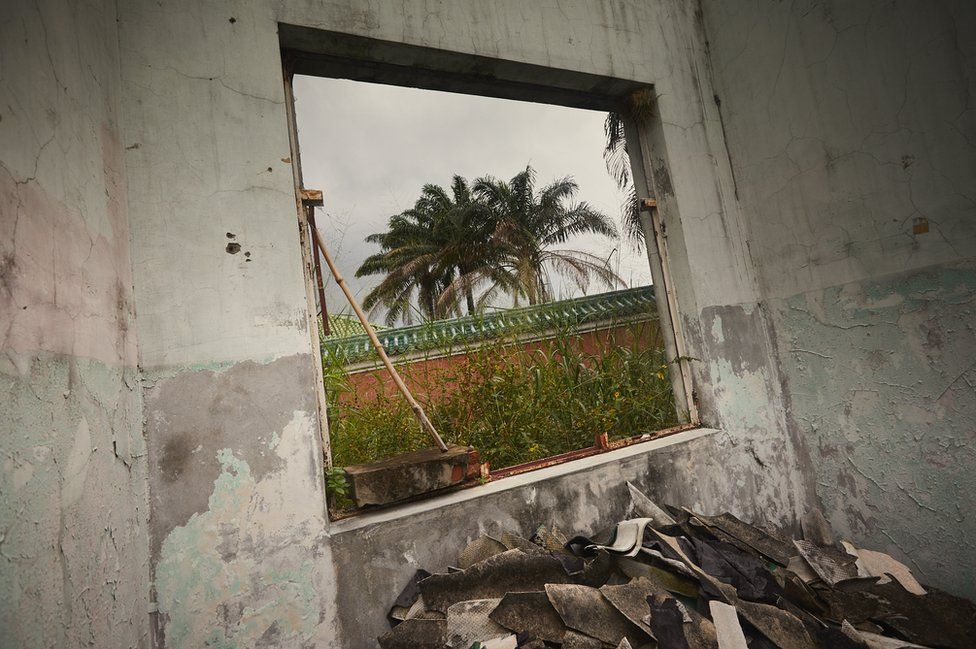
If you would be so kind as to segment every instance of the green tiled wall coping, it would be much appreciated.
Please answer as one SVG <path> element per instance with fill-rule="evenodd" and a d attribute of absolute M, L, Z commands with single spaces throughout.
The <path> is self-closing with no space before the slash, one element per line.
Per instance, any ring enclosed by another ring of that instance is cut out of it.
<path fill-rule="evenodd" d="M 442 349 L 510 336 L 616 320 L 625 321 L 648 320 L 657 318 L 653 286 L 642 286 L 539 305 L 501 310 L 494 312 L 377 331 L 377 335 L 390 357 L 425 350 Z M 351 336 L 325 338 L 322 342 L 322 353 L 340 357 L 344 363 L 357 362 L 375 354 L 365 333 Z"/>

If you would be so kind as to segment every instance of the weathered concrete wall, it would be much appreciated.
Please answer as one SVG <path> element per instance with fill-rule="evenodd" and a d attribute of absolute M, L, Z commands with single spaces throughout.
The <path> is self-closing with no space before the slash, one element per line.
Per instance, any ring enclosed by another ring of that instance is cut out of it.
<path fill-rule="evenodd" d="M 774 344 L 767 316 L 760 307 L 758 287 L 744 237 L 744 225 L 735 198 L 731 169 L 727 163 L 720 119 L 713 101 L 705 40 L 695 5 L 684 0 L 527 3 L 515 0 L 489 3 L 471 2 L 346 3 L 284 2 L 277 17 L 284 22 L 454 51 L 622 78 L 655 85 L 658 117 L 649 128 L 662 212 L 667 221 L 675 282 L 679 292 L 679 305 L 689 340 L 688 355 L 704 360 L 694 364 L 700 379 L 695 385 L 708 423 L 728 431 L 716 441 L 716 450 L 724 460 L 728 488 L 707 501 L 707 507 L 761 511 L 759 521 L 779 526 L 791 526 L 809 509 L 808 484 L 802 480 L 804 461 L 787 429 L 778 370 L 773 361 Z M 739 488 L 744 480 L 752 482 L 754 489 Z"/>
<path fill-rule="evenodd" d="M 145 644 L 145 610 L 154 605 L 159 644 L 192 647 L 212 640 L 234 645 L 369 644 L 388 598 L 420 547 L 428 565 L 445 562 L 475 530 L 464 530 L 466 513 L 441 548 L 427 546 L 424 519 L 394 519 L 372 525 L 364 563 L 359 531 L 332 538 L 325 519 L 311 343 L 307 327 L 276 30 L 277 21 L 654 83 L 660 116 L 648 132 L 679 302 L 704 418 L 724 431 L 686 448 L 629 460 L 618 468 L 663 498 L 779 526 L 794 526 L 815 491 L 837 529 L 864 543 L 914 555 L 924 578 L 958 590 L 970 589 L 972 525 L 964 514 L 972 502 L 973 404 L 973 114 L 968 104 L 974 55 L 962 37 L 974 20 L 966 4 L 829 3 L 803 6 L 706 0 L 701 16 L 685 2 L 518 3 L 264 3 L 256 1 L 222 5 L 123 3 L 118 54 L 113 10 L 78 12 L 57 6 L 5 7 L 4 65 L 20 73 L 3 77 L 3 237 L 4 339 L 3 555 L 4 639 L 33 644 Z M 615 517 L 622 501 L 601 472 L 498 495 L 495 518 L 525 523 L 559 501 L 567 528 Z M 146 534 L 146 463 L 139 426 L 143 395 L 137 390 L 128 240 L 131 217 L 152 502 L 151 545 Z M 353 601 L 356 582 L 372 584 L 373 600 Z M 147 604 L 146 562 L 152 554 L 153 605 Z M 915 218 L 928 218 L 929 234 L 912 234 Z M 38 611 L 55 624 L 24 626 Z"/>
<path fill-rule="evenodd" d="M 445 563 L 475 529 L 458 529 L 441 550 L 430 546 L 427 527 L 392 520 L 377 537 L 390 540 L 368 548 L 373 560 L 355 571 L 348 548 L 338 557 L 325 516 L 320 443 L 314 399 L 314 358 L 307 320 L 277 32 L 281 22 L 657 84 L 661 119 L 654 137 L 661 146 L 656 160 L 691 355 L 699 358 L 699 395 L 709 423 L 725 429 L 695 449 L 695 463 L 708 471 L 652 473 L 653 467 L 689 465 L 691 457 L 644 460 L 649 469 L 627 469 L 647 482 L 668 481 L 664 496 L 711 511 L 729 509 L 751 520 L 791 528 L 808 507 L 801 460 L 787 432 L 771 338 L 746 250 L 728 165 L 716 164 L 724 153 L 720 122 L 711 100 L 705 44 L 693 4 L 678 0 L 529 3 L 519 1 L 384 2 L 248 1 L 214 3 L 129 1 L 120 4 L 124 134 L 140 334 L 140 362 L 145 374 L 145 427 L 151 471 L 154 634 L 161 647 L 194 647 L 208 642 L 232 646 L 370 646 L 390 597 L 401 584 L 386 579 L 407 569 L 410 548 L 426 547 L 431 564 Z M 560 488 L 545 486 L 513 493 L 496 506 L 515 518 L 539 491 L 550 494 L 540 502 L 562 502 Z M 593 497 L 563 511 L 567 528 L 600 516 Z M 373 583 L 376 596 L 354 607 L 337 605 L 337 592 L 358 590 Z M 761 332 L 747 345 L 739 344 L 743 330 Z"/>
<path fill-rule="evenodd" d="M 715 81 L 751 255 L 774 327 L 791 426 L 811 454 L 817 496 L 835 530 L 865 545 L 888 551 L 918 570 L 921 579 L 970 596 L 976 595 L 976 521 L 968 514 L 976 505 L 976 388 L 976 111 L 971 104 L 976 86 L 976 46 L 968 36 L 976 30 L 976 7 L 970 2 L 792 2 L 705 0 L 703 6 Z M 928 232 L 913 232 L 918 218 L 927 218 Z"/>
<path fill-rule="evenodd" d="M 290 150 L 276 27 L 271 7 L 260 3 L 130 2 L 120 4 L 120 39 L 134 264 L 140 322 L 140 363 L 144 373 L 146 433 L 150 471 L 153 634 L 157 647 L 288 647 L 329 646 L 335 614 L 331 593 L 336 586 L 327 542 L 322 452 L 315 401 L 315 380 L 299 242 Z"/>
<path fill-rule="evenodd" d="M 825 2 L 622 0 L 559 2 L 241 0 L 223 3 L 130 1 L 115 8 L 4 4 L 1 139 L 3 402 L 2 535 L 2 633 L 15 644 L 137 646 L 148 643 L 146 610 L 155 609 L 152 632 L 159 646 L 370 646 L 389 600 L 413 564 L 443 565 L 479 527 L 468 518 L 482 507 L 505 525 L 550 519 L 570 529 L 602 524 L 624 511 L 619 478 L 635 478 L 661 499 L 791 528 L 819 497 L 835 527 L 865 544 L 915 554 L 924 579 L 961 591 L 972 573 L 973 401 L 974 114 L 971 108 L 973 8 L 965 3 Z M 416 518 L 392 518 L 354 530 L 326 522 L 312 342 L 309 335 L 277 36 L 280 22 L 655 84 L 658 115 L 646 131 L 684 330 L 704 420 L 722 432 L 593 471 L 513 490 Z M 129 250 L 130 228 L 143 390 L 137 388 Z M 428 543 L 434 519 L 455 525 L 440 546 Z M 912 235 L 915 217 L 928 217 L 929 234 Z M 147 454 L 152 509 L 147 535 Z"/>
<path fill-rule="evenodd" d="M 724 499 L 722 493 L 729 489 L 721 453 L 723 432 L 716 431 L 692 431 L 649 443 L 652 452 L 633 447 L 493 483 L 406 507 L 404 512 L 372 514 L 359 521 L 352 519 L 335 523 L 331 545 L 338 583 L 356 585 L 338 589 L 337 605 L 340 611 L 359 611 L 360 615 L 341 615 L 337 639 L 341 647 L 375 647 L 370 640 L 389 628 L 384 608 L 376 602 L 392 602 L 418 568 L 442 571 L 455 563 L 460 550 L 483 533 L 499 537 L 505 530 L 531 538 L 539 525 L 556 526 L 568 535 L 598 533 L 633 513 L 627 480 L 656 500 L 698 510 Z M 739 486 L 746 502 L 756 503 L 757 482 L 750 478 Z M 747 504 L 741 515 L 754 519 L 762 516 L 757 507 Z"/>
<path fill-rule="evenodd" d="M 0 3 L 0 445 L 0 647 L 149 647 L 149 582 L 145 445 L 142 433 L 142 398 L 136 367 L 136 342 L 120 102 L 119 56 L 114 2 L 91 2 L 80 5 L 43 1 Z"/>

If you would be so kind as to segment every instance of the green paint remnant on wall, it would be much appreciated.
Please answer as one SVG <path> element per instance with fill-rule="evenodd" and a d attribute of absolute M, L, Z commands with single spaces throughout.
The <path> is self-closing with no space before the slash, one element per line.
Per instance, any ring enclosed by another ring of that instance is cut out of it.
<path fill-rule="evenodd" d="M 228 570 L 214 550 L 220 530 L 211 525 L 214 511 L 240 511 L 248 499 L 251 474 L 247 463 L 234 457 L 231 449 L 222 449 L 216 454 L 223 470 L 214 483 L 214 489 L 209 499 L 210 511 L 202 515 L 194 514 L 186 526 L 174 529 L 163 543 L 161 559 L 156 568 L 156 584 L 159 610 L 170 617 L 166 630 L 167 644 L 171 647 L 189 646 L 192 631 L 191 622 L 192 611 L 185 608 L 194 606 L 200 596 L 211 599 L 222 589 L 240 587 L 240 576 Z"/>
<path fill-rule="evenodd" d="M 205 512 L 193 514 L 184 526 L 174 528 L 163 541 L 155 571 L 158 609 L 164 626 L 165 646 L 171 649 L 203 646 L 229 648 L 254 646 L 260 638 L 271 646 L 297 646 L 314 637 L 320 620 L 322 566 L 315 560 L 325 539 L 322 501 L 317 499 L 311 459 L 301 446 L 311 435 L 313 419 L 309 413 L 296 411 L 291 422 L 281 431 L 269 431 L 270 446 L 284 461 L 284 468 L 257 479 L 248 463 L 229 448 L 218 449 L 215 459 L 221 465 Z"/>
<path fill-rule="evenodd" d="M 976 520 L 961 514 L 976 506 L 976 478 L 971 469 L 976 453 L 976 262 L 960 262 L 796 295 L 772 306 L 779 331 L 788 333 L 779 340 L 783 370 L 792 395 L 792 417 L 808 447 L 815 471 L 818 495 L 834 530 L 862 545 L 888 552 L 912 565 L 922 579 L 940 583 L 961 595 L 976 595 L 970 575 L 976 570 Z"/>
<path fill-rule="evenodd" d="M 236 368 L 243 362 L 249 362 L 258 365 L 269 365 L 282 358 L 282 356 L 264 356 L 247 361 L 235 360 L 200 362 L 183 365 L 161 366 L 148 368 L 144 368 L 141 374 L 141 380 L 144 387 L 151 387 L 158 381 L 190 372 L 212 372 L 218 374 Z"/>
<path fill-rule="evenodd" d="M 936 292 L 939 299 L 951 304 L 960 304 L 970 300 L 976 288 L 976 273 L 973 269 L 963 266 L 951 267 L 947 266 L 924 270 L 904 277 L 866 282 L 863 289 L 868 299 L 879 300 L 892 295 L 899 295 L 910 301 L 922 301 Z"/>
<path fill-rule="evenodd" d="M 149 598 L 147 522 L 145 516 L 147 469 L 141 431 L 141 397 L 134 368 L 110 366 L 97 361 L 45 352 L 23 357 L 11 352 L 0 356 L 0 546 L 0 646 L 137 646 L 148 630 L 146 609 Z"/>

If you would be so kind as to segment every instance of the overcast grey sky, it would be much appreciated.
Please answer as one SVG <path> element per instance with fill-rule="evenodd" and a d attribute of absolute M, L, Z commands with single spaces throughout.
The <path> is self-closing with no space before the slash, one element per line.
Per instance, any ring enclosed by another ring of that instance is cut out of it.
<path fill-rule="evenodd" d="M 559 177 L 572 175 L 581 189 L 577 197 L 609 215 L 619 225 L 620 194 L 606 170 L 602 157 L 604 113 L 531 103 L 341 80 L 297 76 L 294 84 L 304 186 L 325 191 L 325 206 L 317 211 L 318 224 L 343 274 L 360 300 L 381 278 L 377 276 L 359 279 L 354 276 L 361 262 L 379 248 L 363 240 L 368 234 L 383 231 L 389 217 L 412 206 L 424 183 L 432 182 L 447 187 L 456 172 L 471 181 L 486 174 L 507 180 L 530 164 L 536 171 L 539 188 Z M 651 283 L 646 257 L 628 242 L 587 235 L 566 244 L 606 258 L 630 287 Z M 350 312 L 340 292 L 331 282 L 327 297 L 331 312 Z M 580 293 L 574 285 L 560 282 L 559 297 L 571 297 Z M 609 289 L 592 283 L 587 293 L 602 292 Z"/>

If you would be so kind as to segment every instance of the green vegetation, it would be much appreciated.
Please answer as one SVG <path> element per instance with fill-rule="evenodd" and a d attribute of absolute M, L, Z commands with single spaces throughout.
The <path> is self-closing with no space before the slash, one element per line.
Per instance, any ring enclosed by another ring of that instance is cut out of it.
<path fill-rule="evenodd" d="M 607 287 L 624 284 L 603 259 L 565 246 L 574 236 L 588 233 L 617 238 L 617 229 L 607 216 L 576 199 L 579 187 L 570 176 L 537 189 L 531 166 L 506 181 L 484 176 L 472 184 L 456 175 L 449 189 L 433 184 L 425 185 L 413 207 L 389 218 L 386 231 L 366 237 L 381 250 L 366 259 L 356 273 L 358 277 L 378 275 L 379 281 L 362 302 L 368 310 L 385 309 L 387 323 L 411 322 L 416 315 L 427 324 L 451 318 L 450 330 L 434 327 L 427 334 L 413 327 L 390 333 L 392 346 L 412 345 L 411 353 L 424 349 L 443 356 L 445 343 L 473 340 L 493 328 L 481 322 L 486 307 L 505 295 L 514 304 L 542 305 L 553 299 L 553 277 L 565 277 L 584 293 L 592 280 Z M 525 348 L 513 331 L 465 352 L 463 358 L 420 377 L 410 370 L 413 391 L 445 441 L 472 446 L 496 469 L 592 446 L 597 435 L 618 439 L 651 433 L 678 423 L 663 351 L 637 331 L 594 352 L 585 351 L 575 331 L 582 322 L 564 323 L 553 313 L 535 323 L 544 330 L 565 325 L 563 335 Z M 430 442 L 401 396 L 352 390 L 345 369 L 346 362 L 361 362 L 370 349 L 358 335 L 323 346 L 323 363 L 328 400 L 332 457 L 337 467 L 360 464 L 429 446 Z M 640 123 L 652 108 L 650 94 L 638 92 L 620 110 L 607 116 L 605 159 L 608 170 L 627 197 L 622 206 L 625 237 L 636 245 L 644 243 L 636 190 L 630 171 L 624 131 L 625 118 Z M 341 502 L 348 496 L 339 470 L 329 473 L 329 495 Z M 513 318 L 532 325 L 532 318 L 516 309 Z"/>
<path fill-rule="evenodd" d="M 350 498 L 351 488 L 346 478 L 345 473 L 341 467 L 337 466 L 332 466 L 326 473 L 326 490 L 336 506 L 340 508 L 344 508 L 353 504 Z"/>
<path fill-rule="evenodd" d="M 653 432 L 677 423 L 663 350 L 642 340 L 641 331 L 634 330 L 624 343 L 614 341 L 593 353 L 580 350 L 578 337 L 568 333 L 528 350 L 504 340 L 492 342 L 469 352 L 464 361 L 425 378 L 412 375 L 416 395 L 445 441 L 475 446 L 493 470 L 593 445 L 595 435 L 606 432 L 612 440 Z M 324 367 L 330 406 L 329 417 L 333 462 L 338 466 L 364 463 L 431 445 L 400 395 L 374 397 L 357 394 L 350 389 L 341 359 L 325 355 Z M 657 323 L 641 323 L 633 327 L 655 327 Z"/>

